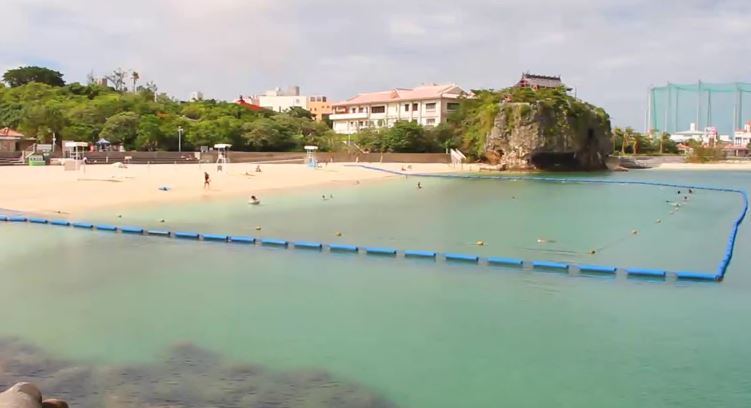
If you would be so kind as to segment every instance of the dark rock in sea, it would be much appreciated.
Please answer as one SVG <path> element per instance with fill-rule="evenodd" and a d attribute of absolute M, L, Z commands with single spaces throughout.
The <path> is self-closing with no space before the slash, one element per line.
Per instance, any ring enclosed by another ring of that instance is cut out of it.
<path fill-rule="evenodd" d="M 322 370 L 302 370 L 279 372 L 254 364 L 231 364 L 224 361 L 220 355 L 191 344 L 179 344 L 170 349 L 161 363 L 100 367 L 53 359 L 39 349 L 16 340 L 0 339 L 0 386 L 4 389 L 20 381 L 32 381 L 49 395 L 65 400 L 73 407 L 142 408 L 197 408 L 202 407 L 299 408 L 393 408 L 393 404 L 358 385 L 341 381 Z"/>

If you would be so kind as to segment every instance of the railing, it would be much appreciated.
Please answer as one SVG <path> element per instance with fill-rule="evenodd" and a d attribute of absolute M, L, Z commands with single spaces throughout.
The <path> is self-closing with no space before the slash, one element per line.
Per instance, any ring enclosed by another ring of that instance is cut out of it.
<path fill-rule="evenodd" d="M 364 112 L 360 113 L 353 113 L 337 114 L 333 114 L 329 116 L 330 121 L 331 120 L 348 120 L 367 119 L 368 117 L 368 113 Z"/>
<path fill-rule="evenodd" d="M 466 156 L 458 150 L 456 149 L 451 149 L 450 151 L 451 161 L 451 165 L 454 167 L 463 167 L 463 161 L 466 160 Z"/>

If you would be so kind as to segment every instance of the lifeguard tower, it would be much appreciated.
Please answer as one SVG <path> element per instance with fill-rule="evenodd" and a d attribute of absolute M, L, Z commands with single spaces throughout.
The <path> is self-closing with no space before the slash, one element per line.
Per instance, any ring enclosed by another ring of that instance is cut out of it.
<path fill-rule="evenodd" d="M 89 143 L 85 142 L 66 141 L 63 145 L 64 149 L 63 154 L 63 165 L 65 171 L 72 171 L 79 170 L 83 161 L 85 152 L 89 149 Z"/>
<path fill-rule="evenodd" d="M 317 146 L 307 145 L 303 147 L 306 151 L 306 158 L 305 162 L 308 167 L 315 168 L 317 167 L 317 163 L 316 152 L 319 148 Z"/>
<path fill-rule="evenodd" d="M 222 165 L 229 163 L 229 159 L 228 155 L 230 147 L 231 148 L 232 144 L 225 144 L 215 144 L 214 149 L 218 151 L 217 157 L 217 161 L 216 161 L 218 169 L 221 171 Z"/>

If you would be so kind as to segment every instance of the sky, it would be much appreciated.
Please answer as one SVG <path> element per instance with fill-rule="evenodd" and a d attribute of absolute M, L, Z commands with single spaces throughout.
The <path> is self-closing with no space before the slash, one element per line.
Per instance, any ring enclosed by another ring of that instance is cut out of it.
<path fill-rule="evenodd" d="M 415 0 L 130 0 L 126 3 L 103 0 L 2 0 L 3 34 L 0 38 L 0 71 L 23 65 L 43 65 L 63 72 L 67 82 L 84 82 L 89 71 L 98 76 L 118 68 L 137 70 L 143 81 L 155 81 L 160 91 L 185 100 L 192 91 L 201 91 L 206 98 L 229 99 L 260 93 L 278 86 L 300 85 L 304 95 L 326 95 L 335 101 L 363 92 L 415 86 L 424 83 L 455 83 L 465 89 L 502 88 L 514 84 L 524 72 L 561 76 L 566 84 L 576 89 L 577 96 L 607 109 L 615 125 L 644 129 L 648 87 L 673 82 L 751 82 L 751 0 Z"/>

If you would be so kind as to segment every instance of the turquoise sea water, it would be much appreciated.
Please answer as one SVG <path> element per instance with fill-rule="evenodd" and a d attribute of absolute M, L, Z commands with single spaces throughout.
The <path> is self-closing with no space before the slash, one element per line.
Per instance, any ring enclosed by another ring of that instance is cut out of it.
<path fill-rule="evenodd" d="M 277 370 L 317 369 L 369 390 L 399 407 L 602 407 L 742 407 L 751 405 L 751 327 L 746 323 L 751 312 L 751 237 L 746 224 L 741 228 L 733 262 L 722 284 L 657 283 L 562 276 L 558 274 L 450 264 L 147 238 L 40 226 L 5 224 L 0 224 L 0 306 L 5 312 L 0 337 L 17 337 L 56 358 L 98 366 L 153 363 L 173 344 L 188 342 L 220 354 L 229 361 L 259 364 Z M 422 179 L 423 190 L 415 189 L 416 178 L 335 190 L 305 191 L 261 198 L 262 206 L 249 206 L 241 199 L 91 213 L 91 220 L 161 228 L 468 253 L 694 271 L 714 271 L 723 253 L 730 225 L 742 205 L 737 195 L 698 191 L 674 215 L 668 202 L 681 198 L 674 189 L 636 186 Z M 751 190 L 751 173 L 642 171 L 602 176 L 736 187 Z"/>

